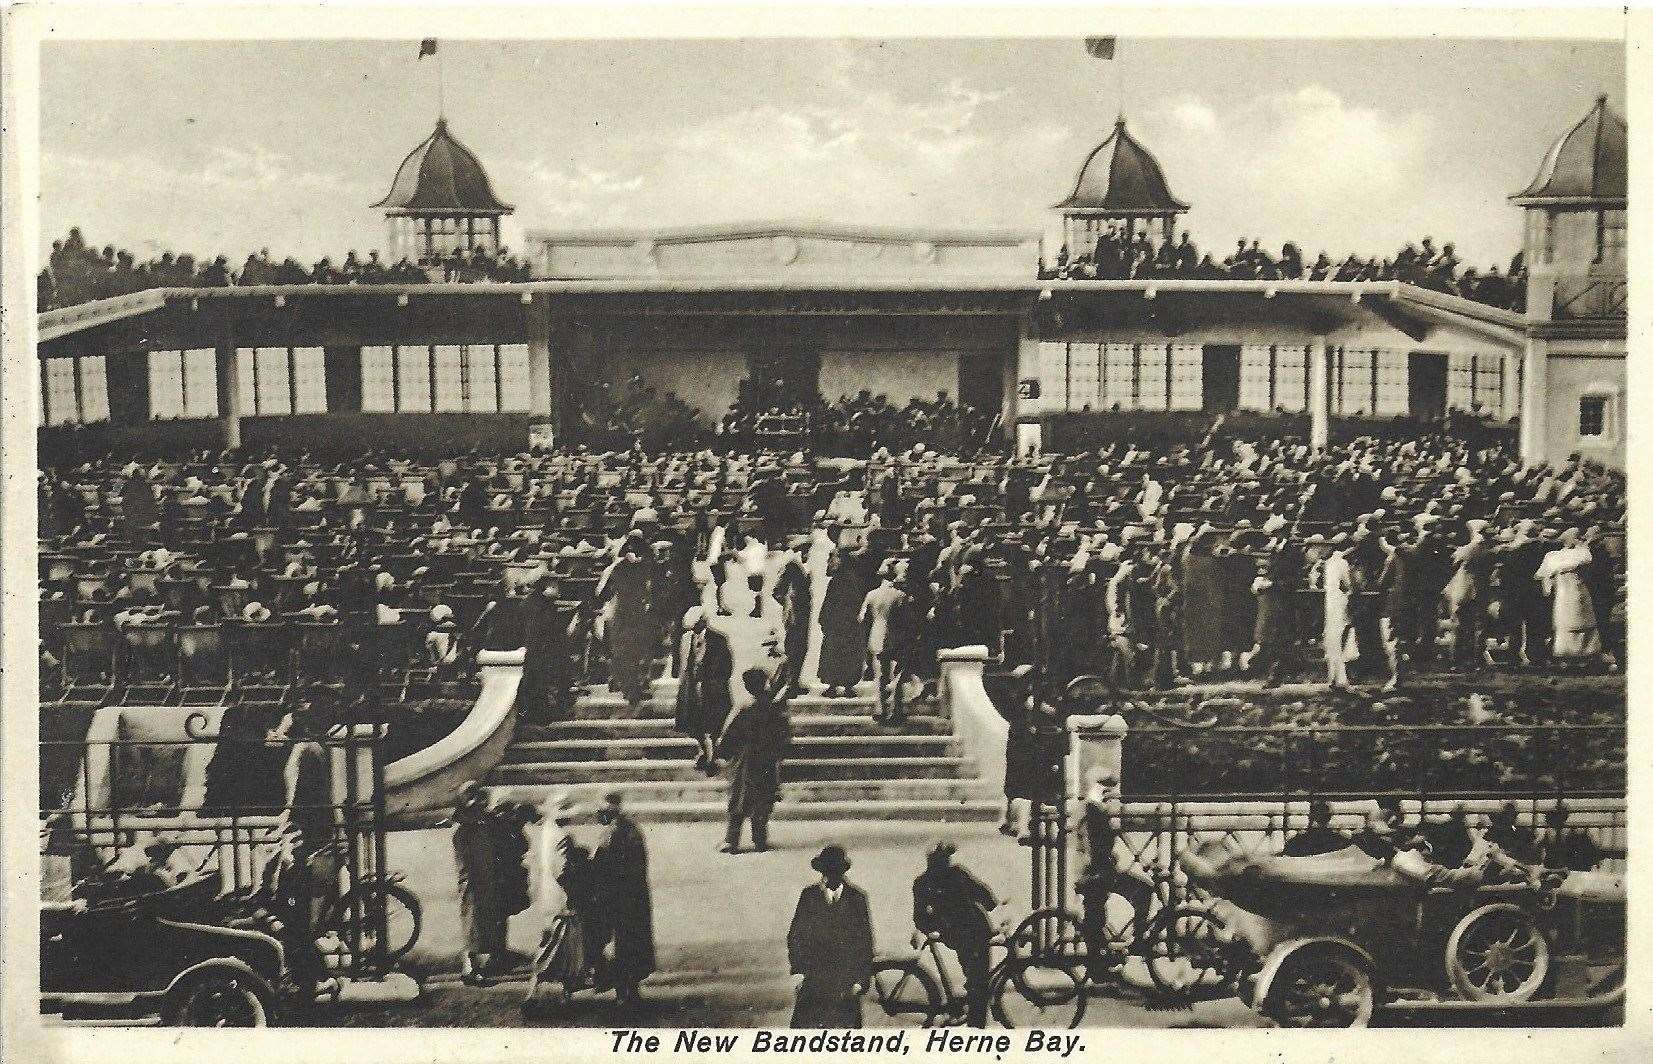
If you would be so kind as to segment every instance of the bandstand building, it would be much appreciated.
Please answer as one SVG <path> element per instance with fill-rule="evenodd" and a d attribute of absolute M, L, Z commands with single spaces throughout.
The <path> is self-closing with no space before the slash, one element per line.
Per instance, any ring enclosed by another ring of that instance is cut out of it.
<path fill-rule="evenodd" d="M 1626 126 L 1603 101 L 1557 141 L 1513 206 L 1526 211 L 1527 310 L 1516 313 L 1399 282 L 1042 279 L 1041 265 L 1056 258 L 1036 230 L 911 230 L 788 222 L 628 231 L 529 231 L 532 282 L 258 286 L 217 289 L 157 289 L 40 314 L 44 454 L 66 454 L 81 446 L 142 452 L 231 444 L 300 443 L 317 450 L 525 443 L 535 425 L 577 438 L 583 390 L 638 376 L 719 419 L 744 385 L 768 399 L 815 391 L 830 399 L 865 389 L 899 404 L 942 391 L 995 414 L 1004 437 L 1053 447 L 1046 427 L 1081 415 L 1201 418 L 1246 410 L 1300 416 L 1317 446 L 1374 420 L 1463 414 L 1518 430 L 1523 457 L 1534 463 L 1579 453 L 1620 467 L 1624 462 Z M 499 248 L 499 219 L 513 209 L 496 197 L 482 164 L 441 123 L 400 165 L 385 200 L 390 257 L 432 262 L 452 252 Z M 1155 158 L 1121 123 L 1083 163 L 1070 194 L 1054 206 L 1069 253 L 1078 254 L 1111 224 L 1169 239 L 1186 211 Z"/>

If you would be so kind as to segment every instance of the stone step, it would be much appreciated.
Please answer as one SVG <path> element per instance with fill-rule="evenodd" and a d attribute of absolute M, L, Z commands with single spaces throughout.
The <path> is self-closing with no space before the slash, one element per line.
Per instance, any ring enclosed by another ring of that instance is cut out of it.
<path fill-rule="evenodd" d="M 624 739 L 680 736 L 672 717 L 656 718 L 631 718 L 585 719 L 520 724 L 517 733 L 520 741 L 546 741 L 566 739 Z M 789 719 L 795 735 L 849 735 L 872 737 L 883 735 L 946 735 L 951 733 L 951 721 L 942 715 L 911 715 L 898 727 L 887 727 L 876 723 L 871 715 L 820 713 L 812 709 L 808 712 L 791 714 Z"/>
<path fill-rule="evenodd" d="M 603 693 L 579 698 L 572 714 L 575 720 L 618 719 L 671 720 L 675 715 L 675 704 L 672 699 L 655 697 L 631 708 L 618 694 Z M 849 698 L 827 699 L 818 695 L 805 695 L 788 701 L 789 713 L 796 714 L 835 715 L 871 715 L 877 702 L 872 691 Z M 923 712 L 929 715 L 943 715 L 945 710 L 933 701 L 914 705 L 911 712 Z"/>
<path fill-rule="evenodd" d="M 632 759 L 623 761 L 544 762 L 540 761 L 507 762 L 494 771 L 499 782 L 520 782 L 569 783 L 596 780 L 622 782 L 658 779 L 687 780 L 702 775 L 689 760 Z M 783 778 L 790 780 L 943 778 L 974 775 L 975 764 L 962 757 L 946 756 L 930 757 L 895 757 L 822 758 L 807 760 L 787 760 L 782 769 Z"/>
<path fill-rule="evenodd" d="M 724 803 L 728 787 L 724 779 L 700 775 L 685 780 L 599 781 L 557 784 L 531 779 L 509 779 L 510 774 L 496 773 L 489 782 L 489 789 L 505 796 L 540 802 L 553 791 L 567 794 L 576 805 L 596 802 L 608 791 L 619 791 L 632 800 L 669 804 Z M 799 803 L 835 802 L 844 803 L 884 800 L 954 802 L 993 797 L 978 780 L 962 778 L 791 781 L 782 784 L 782 800 Z"/>
<path fill-rule="evenodd" d="M 775 807 L 771 819 L 783 821 L 838 820 L 892 820 L 938 822 L 995 822 L 1003 812 L 999 801 L 977 797 L 939 798 L 905 796 L 898 794 L 859 799 L 799 800 L 787 792 Z M 642 823 L 720 822 L 726 817 L 726 804 L 722 799 L 675 801 L 654 796 L 644 797 L 628 791 L 625 809 Z M 518 800 L 536 801 L 553 787 L 492 787 Z M 594 820 L 595 811 L 587 809 L 574 818 L 577 824 Z"/>
<path fill-rule="evenodd" d="M 693 759 L 699 749 L 695 742 L 686 736 L 618 736 L 592 739 L 563 739 L 516 742 L 507 752 L 506 763 L 538 762 L 579 763 L 598 761 Z M 826 758 L 874 758 L 884 756 L 945 756 L 956 753 L 956 744 L 950 736 L 892 734 L 825 736 L 794 736 L 787 756 L 793 761 Z"/>

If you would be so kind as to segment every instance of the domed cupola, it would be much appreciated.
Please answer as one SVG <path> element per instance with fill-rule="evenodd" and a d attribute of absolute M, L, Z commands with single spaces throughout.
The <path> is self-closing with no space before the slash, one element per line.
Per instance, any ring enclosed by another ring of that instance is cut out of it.
<path fill-rule="evenodd" d="M 423 265 L 448 257 L 456 249 L 467 256 L 478 249 L 492 255 L 500 250 L 499 219 L 515 209 L 497 198 L 481 162 L 449 132 L 445 119 L 438 119 L 433 133 L 410 152 L 399 166 L 388 195 L 372 206 L 385 212 L 389 233 L 389 253 L 392 261 L 405 257 Z"/>
<path fill-rule="evenodd" d="M 1156 220 L 1162 225 L 1161 239 L 1168 241 L 1172 238 L 1175 217 L 1190 208 L 1171 193 L 1164 173 L 1154 156 L 1128 132 L 1122 116 L 1109 136 L 1084 161 L 1071 194 L 1052 208 L 1062 213 L 1064 241 L 1074 255 L 1093 251 L 1097 238 L 1117 223 L 1130 234 Z"/>

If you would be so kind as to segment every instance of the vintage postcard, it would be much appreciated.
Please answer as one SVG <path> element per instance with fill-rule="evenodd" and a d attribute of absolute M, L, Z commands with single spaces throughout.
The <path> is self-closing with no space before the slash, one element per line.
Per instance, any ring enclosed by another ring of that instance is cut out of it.
<path fill-rule="evenodd" d="M 6 12 L 6 1035 L 24 1059 L 272 1054 L 285 1059 L 1102 1059 L 1122 1052 L 1357 1060 L 1408 1052 L 1628 1060 L 1650 1047 L 1630 956 L 1631 779 L 1632 295 L 1633 16 L 1604 11 L 850 9 L 52 8 Z M 267 1028 L 229 1042 L 187 1027 Z"/>

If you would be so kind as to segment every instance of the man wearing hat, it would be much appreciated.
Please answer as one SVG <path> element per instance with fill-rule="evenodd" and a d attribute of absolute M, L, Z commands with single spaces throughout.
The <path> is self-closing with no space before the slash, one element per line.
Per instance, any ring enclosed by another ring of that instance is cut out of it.
<path fill-rule="evenodd" d="M 790 1025 L 795 1028 L 854 1028 L 862 1025 L 860 995 L 870 979 L 875 951 L 867 894 L 844 878 L 852 865 L 843 846 L 829 843 L 810 863 L 821 879 L 802 890 L 787 936 L 789 964 L 796 984 L 796 999 Z"/>
<path fill-rule="evenodd" d="M 988 999 L 989 951 L 992 929 L 989 913 L 1002 903 L 993 891 L 962 866 L 955 863 L 956 845 L 944 840 L 936 844 L 927 854 L 926 868 L 913 882 L 914 924 L 920 931 L 939 933 L 942 942 L 955 952 L 964 975 L 969 1026 L 987 1027 Z"/>

